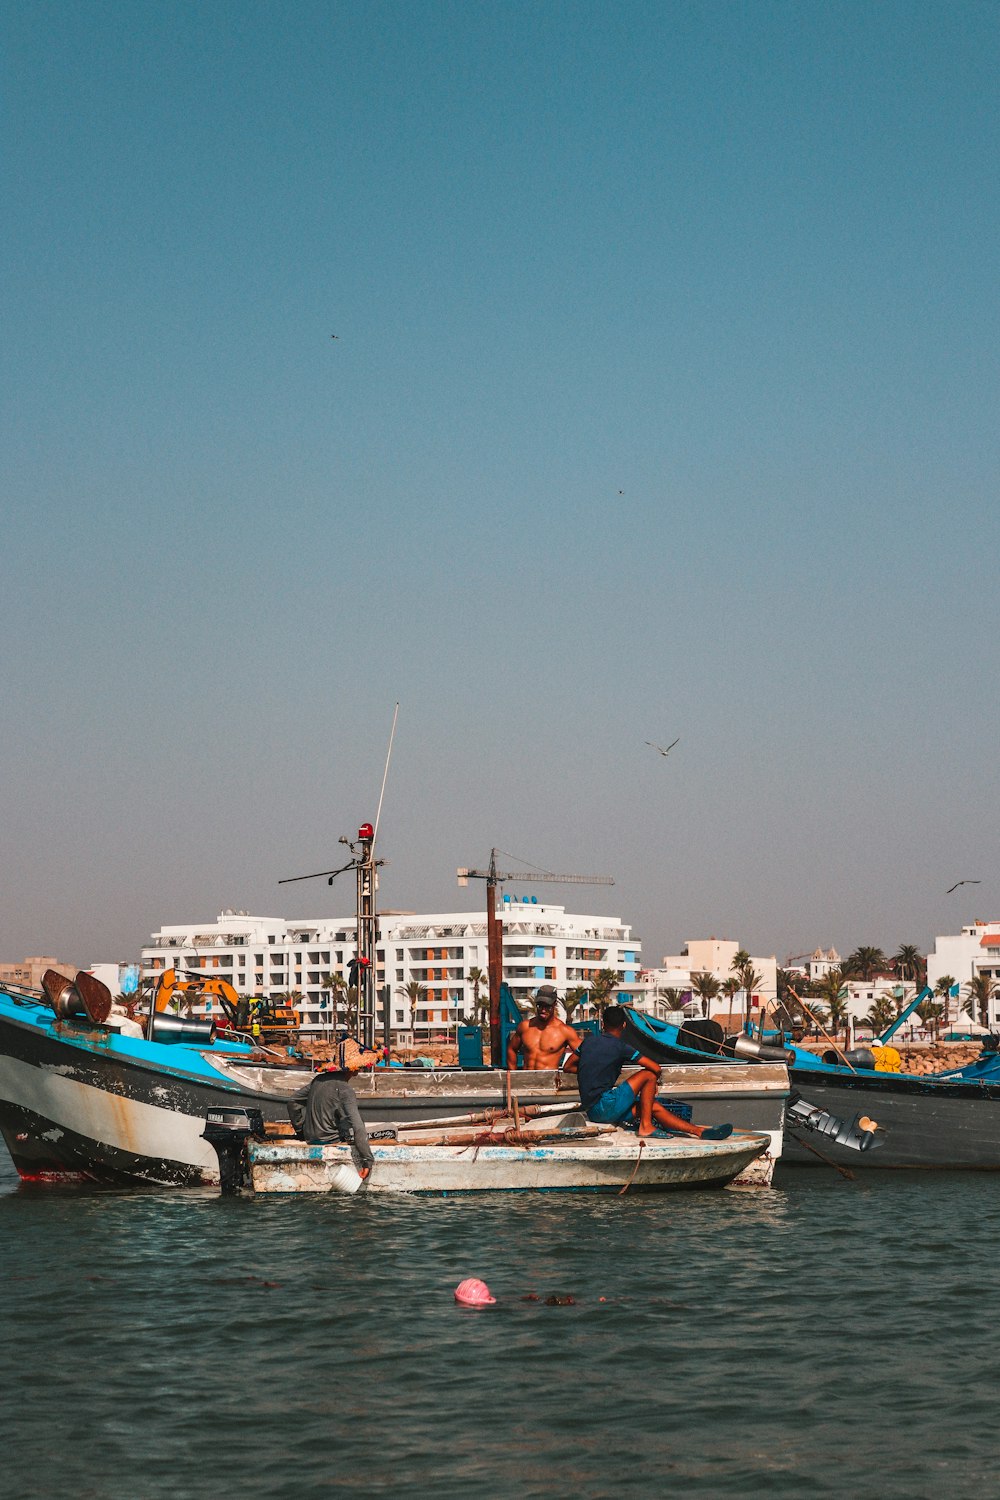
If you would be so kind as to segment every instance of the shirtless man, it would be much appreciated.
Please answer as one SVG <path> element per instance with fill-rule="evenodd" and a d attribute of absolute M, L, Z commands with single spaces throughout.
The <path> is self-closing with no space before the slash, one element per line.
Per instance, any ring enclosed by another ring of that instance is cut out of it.
<path fill-rule="evenodd" d="M 535 999 L 536 1016 L 521 1022 L 509 1038 L 506 1062 L 508 1070 L 517 1067 L 517 1053 L 522 1052 L 525 1068 L 529 1070 L 557 1069 L 568 1047 L 575 1052 L 580 1044 L 580 1036 L 572 1027 L 556 1017 L 557 994 L 551 985 L 544 985 L 537 991 Z"/>

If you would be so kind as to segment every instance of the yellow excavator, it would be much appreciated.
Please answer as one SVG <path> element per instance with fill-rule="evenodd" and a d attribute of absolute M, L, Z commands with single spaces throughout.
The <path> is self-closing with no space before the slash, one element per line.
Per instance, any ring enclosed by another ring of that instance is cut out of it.
<path fill-rule="evenodd" d="M 260 997 L 241 997 L 226 979 L 184 971 L 185 977 L 179 977 L 176 969 L 168 969 L 160 977 L 156 990 L 155 1009 L 158 1013 L 175 1009 L 193 1016 L 194 1006 L 211 999 L 220 1005 L 226 1021 L 216 1021 L 217 1029 L 237 1031 L 253 1040 L 275 1043 L 292 1043 L 297 1040 L 301 1018 L 295 1008 L 286 1002 Z"/>

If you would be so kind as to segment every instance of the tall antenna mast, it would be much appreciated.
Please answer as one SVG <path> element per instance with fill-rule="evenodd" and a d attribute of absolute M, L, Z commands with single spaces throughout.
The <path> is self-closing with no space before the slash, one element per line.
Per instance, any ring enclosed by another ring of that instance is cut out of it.
<path fill-rule="evenodd" d="M 373 835 L 373 843 L 377 837 L 381 811 L 386 784 L 399 708 L 398 700 L 395 705 L 383 778 L 377 809 Z"/>

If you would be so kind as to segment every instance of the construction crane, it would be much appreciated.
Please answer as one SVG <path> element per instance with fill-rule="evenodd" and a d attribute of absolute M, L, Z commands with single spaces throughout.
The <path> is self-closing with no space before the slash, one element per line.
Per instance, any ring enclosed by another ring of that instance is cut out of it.
<path fill-rule="evenodd" d="M 463 867 L 457 869 L 458 886 L 467 886 L 470 879 L 485 879 L 487 897 L 486 910 L 487 924 L 491 1062 L 496 1068 L 504 1065 L 501 1055 L 500 990 L 502 979 L 502 922 L 496 907 L 496 888 L 506 881 L 601 885 L 614 885 L 613 877 L 603 875 L 562 874 L 544 871 L 524 872 L 498 872 L 496 861 L 498 850 L 493 848 L 488 869 L 484 871 Z"/>

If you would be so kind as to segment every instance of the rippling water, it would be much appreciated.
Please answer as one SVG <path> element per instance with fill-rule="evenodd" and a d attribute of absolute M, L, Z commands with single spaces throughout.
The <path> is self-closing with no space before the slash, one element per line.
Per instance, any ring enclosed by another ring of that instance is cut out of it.
<path fill-rule="evenodd" d="M 650 1197 L 221 1200 L 211 1193 L 123 1193 L 19 1188 L 7 1159 L 0 1166 L 0 1235 L 6 1272 L 2 1305 L 6 1410 L 2 1456 L 5 1493 L 87 1500 L 304 1497 L 332 1492 L 453 1496 L 697 1495 L 982 1496 L 996 1491 L 995 1390 L 1000 1379 L 994 1284 L 1000 1208 L 997 1180 L 987 1175 L 862 1173 L 854 1184 L 821 1170 L 791 1172 L 773 1193 L 708 1192 Z M 451 1291 L 467 1275 L 484 1276 L 499 1302 L 483 1312 L 457 1308 Z M 527 1294 L 575 1296 L 573 1307 L 525 1301 Z"/>

